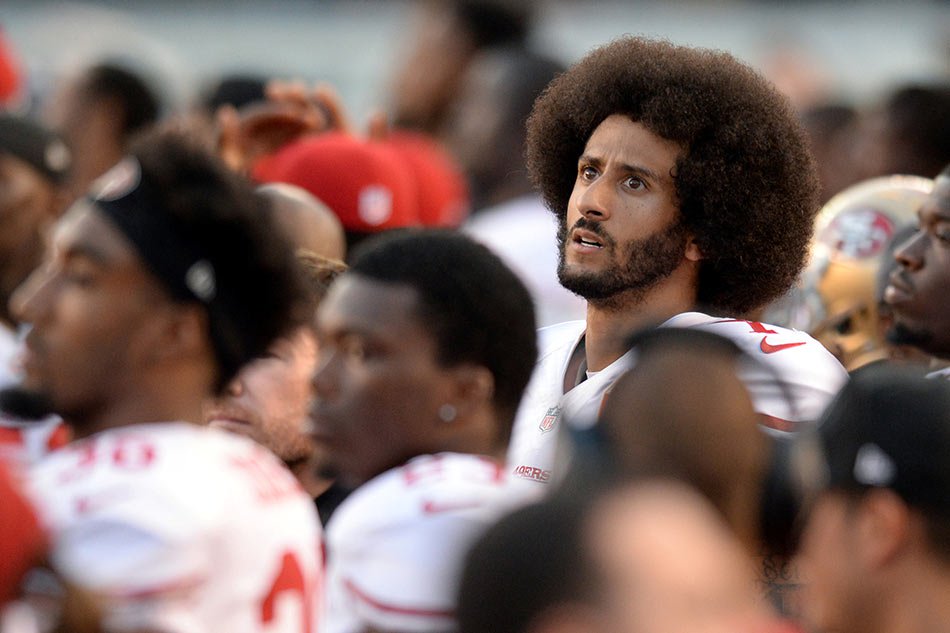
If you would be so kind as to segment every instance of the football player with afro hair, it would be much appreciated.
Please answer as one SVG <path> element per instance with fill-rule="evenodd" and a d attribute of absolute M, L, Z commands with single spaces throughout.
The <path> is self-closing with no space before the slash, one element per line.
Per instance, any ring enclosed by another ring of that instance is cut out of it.
<path fill-rule="evenodd" d="M 591 52 L 550 84 L 536 102 L 527 124 L 527 164 L 529 173 L 558 222 L 560 282 L 587 301 L 587 320 L 561 324 L 540 331 L 541 360 L 518 417 L 509 454 L 515 474 L 543 483 L 555 479 L 555 429 L 563 419 L 582 426 L 592 423 L 614 381 L 634 361 L 623 337 L 651 326 L 702 328 L 731 339 L 764 362 L 742 375 L 764 424 L 785 432 L 816 418 L 847 376 L 827 350 L 805 334 L 753 321 L 753 311 L 787 291 L 804 264 L 819 203 L 816 170 L 804 134 L 787 99 L 756 72 L 727 53 L 679 46 L 663 41 L 625 36 Z M 775 388 L 780 376 L 785 388 Z"/>

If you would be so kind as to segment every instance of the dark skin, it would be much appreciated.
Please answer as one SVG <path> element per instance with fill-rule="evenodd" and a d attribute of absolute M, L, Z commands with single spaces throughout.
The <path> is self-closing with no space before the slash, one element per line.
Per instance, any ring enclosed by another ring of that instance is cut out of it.
<path fill-rule="evenodd" d="M 43 253 L 45 234 L 63 207 L 63 192 L 30 165 L 12 155 L 0 153 L 0 320 L 10 327 L 15 327 L 16 321 L 9 312 L 7 304 L 13 292 L 39 263 Z"/>
<path fill-rule="evenodd" d="M 913 340 L 908 341 L 928 353 L 941 358 L 950 358 L 950 334 L 947 327 L 950 322 L 950 295 L 945 291 L 950 285 L 950 176 L 941 176 L 936 179 L 933 191 L 918 212 L 919 229 L 894 252 L 899 267 L 892 273 L 884 295 L 885 302 L 891 306 L 895 325 L 909 333 Z"/>
<path fill-rule="evenodd" d="M 486 368 L 467 364 L 447 368 L 438 363 L 436 342 L 419 315 L 417 292 L 409 285 L 384 283 L 350 273 L 337 280 L 317 311 L 317 330 L 320 353 L 319 366 L 313 377 L 315 396 L 311 411 L 312 434 L 319 447 L 324 448 L 332 463 L 327 464 L 345 486 L 356 486 L 416 456 L 445 451 L 500 456 L 501 450 L 492 398 L 493 376 Z M 455 418 L 448 424 L 439 417 L 440 408 L 447 404 L 455 409 Z"/>
<path fill-rule="evenodd" d="M 16 318 L 34 325 L 26 340 L 23 388 L 48 396 L 55 411 L 71 422 L 78 437 L 129 424 L 172 420 L 201 421 L 201 402 L 211 394 L 217 368 L 206 333 L 204 312 L 195 305 L 171 302 L 158 281 L 145 268 L 131 244 L 95 208 L 79 202 L 53 228 L 51 246 L 44 262 L 14 294 L 10 306 Z"/>

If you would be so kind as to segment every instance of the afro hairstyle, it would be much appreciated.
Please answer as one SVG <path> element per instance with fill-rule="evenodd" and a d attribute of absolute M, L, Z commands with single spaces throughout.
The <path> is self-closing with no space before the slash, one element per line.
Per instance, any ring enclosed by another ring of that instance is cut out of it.
<path fill-rule="evenodd" d="M 613 114 L 626 115 L 660 137 L 679 144 L 684 149 L 672 173 L 683 222 L 695 238 L 703 255 L 697 291 L 697 304 L 742 316 L 785 292 L 804 265 L 818 207 L 819 183 L 804 133 L 787 99 L 752 69 L 723 52 L 678 46 L 662 41 L 626 36 L 593 51 L 550 84 L 536 103 L 528 122 L 527 167 L 548 208 L 564 223 L 568 203 L 577 175 L 577 161 L 596 126 Z"/>

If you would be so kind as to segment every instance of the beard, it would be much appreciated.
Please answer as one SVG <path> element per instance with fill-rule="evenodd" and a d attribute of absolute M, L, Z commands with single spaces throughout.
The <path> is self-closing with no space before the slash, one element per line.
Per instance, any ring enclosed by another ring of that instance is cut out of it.
<path fill-rule="evenodd" d="M 558 220 L 558 233 L 559 255 L 558 278 L 562 286 L 595 305 L 609 307 L 624 297 L 638 300 L 650 289 L 674 272 L 683 259 L 688 237 L 688 233 L 682 221 L 677 219 L 664 229 L 643 239 L 632 240 L 620 245 L 605 232 L 601 224 L 581 217 L 570 229 L 582 228 L 598 236 L 604 243 L 604 248 L 608 256 L 620 252 L 622 260 L 618 266 L 605 270 L 593 272 L 577 272 L 569 269 L 566 260 L 567 239 L 570 232 L 567 228 L 565 219 L 562 215 Z"/>
<path fill-rule="evenodd" d="M 906 345 L 922 349 L 928 352 L 928 344 L 934 338 L 933 333 L 922 329 L 916 329 L 899 322 L 895 322 L 886 333 L 886 338 L 889 343 L 897 345 Z"/>
<path fill-rule="evenodd" d="M 40 421 L 53 414 L 53 406 L 49 397 L 44 394 L 26 389 L 20 386 L 12 386 L 0 390 L 0 411 L 6 414 L 24 421 Z"/>

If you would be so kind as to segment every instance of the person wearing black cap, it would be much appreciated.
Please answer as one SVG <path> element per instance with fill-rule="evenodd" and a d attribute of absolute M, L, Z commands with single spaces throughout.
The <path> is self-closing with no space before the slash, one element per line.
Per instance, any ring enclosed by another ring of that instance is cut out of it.
<path fill-rule="evenodd" d="M 16 383 L 19 379 L 14 368 L 19 346 L 16 333 L 18 324 L 8 309 L 8 301 L 15 288 L 22 283 L 42 258 L 46 232 L 66 206 L 67 200 L 62 185 L 71 165 L 71 153 L 63 141 L 55 134 L 30 119 L 12 114 L 0 113 L 0 388 Z M 65 440 L 66 430 L 54 417 L 41 423 L 29 422 L 0 414 L 0 452 L 14 463 L 29 464 Z"/>
<path fill-rule="evenodd" d="M 818 430 L 827 461 L 828 479 L 811 512 L 803 534 L 800 558 L 804 584 L 803 609 L 807 624 L 816 630 L 852 633 L 950 631 L 950 427 L 950 386 L 945 381 L 924 379 L 922 370 L 885 365 L 868 367 L 853 378 L 824 415 Z"/>
<path fill-rule="evenodd" d="M 303 286 L 290 248 L 275 229 L 249 184 L 230 173 L 218 160 L 179 137 L 168 133 L 145 138 L 55 224 L 45 261 L 15 293 L 10 305 L 18 318 L 33 325 L 26 337 L 22 396 L 46 405 L 73 425 L 77 440 L 45 458 L 31 473 L 31 492 L 52 538 L 52 561 L 57 573 L 103 600 L 109 631 L 310 631 L 315 617 L 313 597 L 321 573 L 320 528 L 313 504 L 289 471 L 270 453 L 248 439 L 201 426 L 201 403 L 225 387 L 245 363 L 264 354 L 273 340 L 302 322 Z M 299 609 L 274 608 L 274 601 L 299 603 Z"/>

